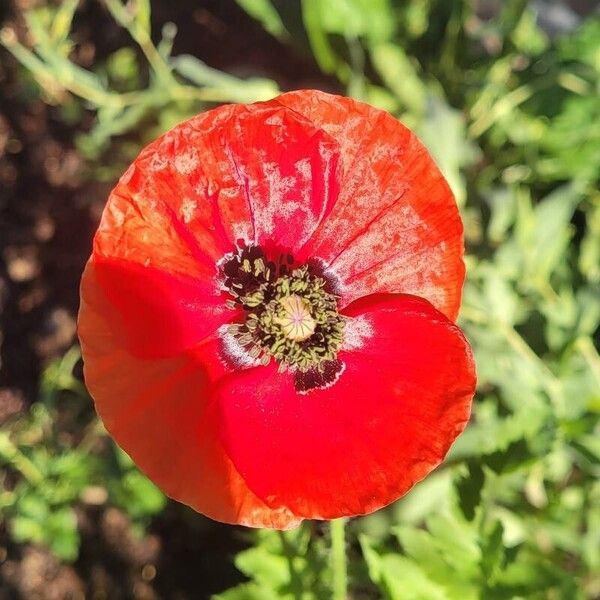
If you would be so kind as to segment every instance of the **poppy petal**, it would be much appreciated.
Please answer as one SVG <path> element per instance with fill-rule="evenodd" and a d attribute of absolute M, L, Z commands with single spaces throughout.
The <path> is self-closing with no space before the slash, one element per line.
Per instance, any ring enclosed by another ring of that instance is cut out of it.
<path fill-rule="evenodd" d="M 79 333 L 85 358 L 84 367 L 86 383 L 105 426 L 117 442 L 146 474 L 170 496 L 217 520 L 251 526 L 284 529 L 296 526 L 301 520 L 285 508 L 268 506 L 250 491 L 225 452 L 219 439 L 215 412 L 209 405 L 210 390 L 217 379 L 227 375 L 225 366 L 218 360 L 216 336 L 207 339 L 191 352 L 173 357 L 147 360 L 134 356 L 127 348 L 121 331 L 112 328 L 105 317 L 114 310 L 99 290 L 93 266 L 88 265 L 82 287 L 82 305 L 86 316 L 79 323 Z"/>
<path fill-rule="evenodd" d="M 247 204 L 251 230 L 242 228 L 231 232 L 232 240 L 242 239 L 263 246 L 276 246 L 294 252 L 308 240 L 322 219 L 328 214 L 337 198 L 337 173 L 338 145 L 328 134 L 300 115 L 273 102 L 230 108 L 227 118 L 219 118 L 219 127 L 207 129 L 204 122 L 211 119 L 210 112 L 190 120 L 190 126 L 197 129 L 197 141 L 192 138 L 192 143 L 202 150 L 203 164 L 210 184 L 226 194 L 226 199 L 242 197 Z"/>
<path fill-rule="evenodd" d="M 222 295 L 210 286 L 210 280 L 193 278 L 178 274 L 170 274 L 150 265 L 144 266 L 137 263 L 95 256 L 83 279 L 94 277 L 97 283 L 96 293 L 104 294 L 111 305 L 105 312 L 109 329 L 123 332 L 125 345 L 133 355 L 143 358 L 159 358 L 177 355 L 215 333 L 219 326 L 234 319 L 239 313 L 226 307 Z M 88 317 L 84 309 L 79 320 L 84 323 Z"/>
<path fill-rule="evenodd" d="M 427 301 L 408 295 L 382 295 L 362 299 L 349 308 L 345 348 L 338 356 L 346 369 L 332 386 L 304 393 L 297 393 L 291 374 L 278 373 L 276 367 L 264 367 L 248 370 L 222 382 L 215 393 L 220 413 L 220 430 L 227 453 L 253 492 L 268 504 L 288 506 L 294 513 L 306 518 L 329 518 L 368 513 L 395 500 L 440 463 L 454 440 L 467 424 L 475 383 L 474 363 L 469 346 L 458 328 Z"/>
<path fill-rule="evenodd" d="M 457 317 L 464 277 L 462 224 L 451 190 L 426 149 L 411 131 L 385 112 L 348 98 L 339 97 L 316 91 L 297 91 L 279 96 L 278 102 L 302 114 L 334 138 L 340 146 L 340 190 L 338 200 L 328 218 L 322 222 L 303 252 L 307 256 L 320 257 L 339 278 L 343 305 L 370 293 L 385 292 L 407 293 L 425 298 L 452 320 Z"/>
<path fill-rule="evenodd" d="M 156 179 L 145 178 L 137 163 L 134 163 L 121 179 L 111 193 L 101 219 L 99 227 L 94 238 L 93 255 L 123 260 L 157 268 L 172 273 L 177 273 L 198 278 L 211 279 L 216 274 L 215 259 L 210 257 L 213 252 L 201 247 L 199 242 L 183 225 L 168 205 L 162 200 L 165 196 Z M 144 188 L 138 189 L 131 182 L 139 179 L 146 182 Z"/>
<path fill-rule="evenodd" d="M 301 116 L 274 103 L 228 106 L 203 113 L 177 126 L 146 148 L 136 160 L 122 181 L 118 193 L 132 195 L 138 202 L 159 202 L 168 208 L 182 231 L 189 231 L 208 260 L 214 262 L 233 249 L 238 240 L 261 245 L 274 245 L 293 252 L 308 240 L 321 220 L 330 210 L 337 197 L 336 169 L 338 156 L 338 145 L 330 136 Z"/>

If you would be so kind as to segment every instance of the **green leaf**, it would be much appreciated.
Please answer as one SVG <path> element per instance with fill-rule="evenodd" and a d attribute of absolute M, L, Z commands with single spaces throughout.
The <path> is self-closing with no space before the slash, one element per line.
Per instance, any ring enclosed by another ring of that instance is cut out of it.
<path fill-rule="evenodd" d="M 583 435 L 574 440 L 572 445 L 586 457 L 592 463 L 600 466 L 600 437 L 596 435 Z"/>
<path fill-rule="evenodd" d="M 495 580 L 496 576 L 504 566 L 505 554 L 505 549 L 503 543 L 503 527 L 501 521 L 496 521 L 493 525 L 489 534 L 484 540 L 481 547 L 481 567 L 484 580 L 489 585 Z"/>
<path fill-rule="evenodd" d="M 259 585 L 276 589 L 281 588 L 288 583 L 289 579 L 288 563 L 285 557 L 280 555 L 276 555 L 261 546 L 244 551 L 236 556 L 235 563 L 238 569 L 248 576 L 256 580 Z"/>
<path fill-rule="evenodd" d="M 130 47 L 123 47 L 111 54 L 107 60 L 106 66 L 109 76 L 113 81 L 121 83 L 125 89 L 132 90 L 136 88 L 139 80 L 139 67 L 135 51 Z"/>
<path fill-rule="evenodd" d="M 37 520 L 26 516 L 17 515 L 11 519 L 11 533 L 14 540 L 20 543 L 27 542 L 42 543 L 45 539 L 43 524 Z"/>
<path fill-rule="evenodd" d="M 562 259 L 573 233 L 568 226 L 575 210 L 582 198 L 581 187 L 574 182 L 560 187 L 544 198 L 533 210 L 530 225 L 518 220 L 517 235 L 522 248 L 525 265 L 525 274 L 529 282 L 543 286 Z"/>
<path fill-rule="evenodd" d="M 47 503 L 43 497 L 31 491 L 21 498 L 18 503 L 18 509 L 19 513 L 38 522 L 43 522 L 47 518 L 50 511 Z"/>
<path fill-rule="evenodd" d="M 335 53 L 327 36 L 327 31 L 324 26 L 321 13 L 323 4 L 320 0 L 302 0 L 302 17 L 312 51 L 315 58 L 320 68 L 327 73 L 334 73 L 340 69 L 344 63 Z"/>
<path fill-rule="evenodd" d="M 458 582 L 458 576 L 455 570 L 445 561 L 441 552 L 440 552 L 435 539 L 428 531 L 412 527 L 407 527 L 399 526 L 393 529 L 400 543 L 405 554 L 421 567 L 428 577 L 441 585 L 445 582 L 450 582 L 454 587 Z"/>
<path fill-rule="evenodd" d="M 309 547 L 309 530 L 302 526 L 297 529 L 285 532 L 277 532 L 266 530 L 257 532 L 255 546 L 238 554 L 235 559 L 235 563 L 239 570 L 252 580 L 250 584 L 242 584 L 219 598 L 274 598 L 282 600 L 319 600 L 324 597 L 327 579 L 323 576 L 327 563 L 320 558 L 321 543 L 313 540 Z"/>
<path fill-rule="evenodd" d="M 141 122 L 151 109 L 151 102 L 145 102 L 141 97 L 139 102 L 130 106 L 122 108 L 108 106 L 100 109 L 98 112 L 97 122 L 89 134 L 78 137 L 78 143 L 79 149 L 85 154 L 88 159 L 95 159 L 99 157 L 102 151 L 106 149 L 111 139 L 116 136 L 122 135 L 133 129 Z"/>
<path fill-rule="evenodd" d="M 582 543 L 582 555 L 591 572 L 600 572 L 600 482 L 596 482 L 591 488 L 589 495 L 589 508 L 585 517 L 585 525 L 586 531 Z"/>
<path fill-rule="evenodd" d="M 271 99 L 278 93 L 278 87 L 272 80 L 260 78 L 241 79 L 209 67 L 194 56 L 183 54 L 171 59 L 171 64 L 178 73 L 196 85 L 216 88 L 223 96 L 223 100 L 245 103 Z"/>
<path fill-rule="evenodd" d="M 376 584 L 388 600 L 448 600 L 448 596 L 444 591 L 442 587 L 429 580 L 420 567 L 412 561 L 399 555 L 390 553 L 381 554 L 372 548 L 368 539 L 363 535 L 359 539 L 371 581 Z"/>
<path fill-rule="evenodd" d="M 499 23 L 503 31 L 506 33 L 512 32 L 524 15 L 528 7 L 528 0 L 506 0 L 499 16 Z"/>
<path fill-rule="evenodd" d="M 112 487 L 111 492 L 111 499 L 116 503 L 126 509 L 133 519 L 142 519 L 160 512 L 164 507 L 166 503 L 166 498 L 159 488 L 137 470 L 131 470 L 123 475 L 120 484 Z"/>
<path fill-rule="evenodd" d="M 73 511 L 69 506 L 57 507 L 50 507 L 43 498 L 30 490 L 26 490 L 24 495 L 17 502 L 16 506 L 17 514 L 11 519 L 10 528 L 13 539 L 19 543 L 30 542 L 47 545 L 58 557 L 64 560 L 71 561 L 77 558 L 79 547 L 79 534 L 77 528 L 77 521 Z"/>
<path fill-rule="evenodd" d="M 126 470 L 136 466 L 130 456 L 121 448 L 117 444 L 113 442 L 111 446 L 112 450 L 113 450 L 115 459 L 118 465 L 121 469 Z"/>
<path fill-rule="evenodd" d="M 476 508 L 479 504 L 481 499 L 481 494 L 485 479 L 484 472 L 481 465 L 473 459 L 467 463 L 468 472 L 456 481 L 456 488 L 458 493 L 460 509 L 467 520 L 473 520 Z"/>
<path fill-rule="evenodd" d="M 510 37 L 518 50 L 527 54 L 535 56 L 540 54 L 547 48 L 549 41 L 545 33 L 537 24 L 537 16 L 532 9 L 526 9 L 522 14 L 519 21 L 510 33 Z"/>
<path fill-rule="evenodd" d="M 584 21 L 580 27 L 570 35 L 562 36 L 558 44 L 558 48 L 561 56 L 564 60 L 571 61 L 581 61 L 593 67 L 597 73 L 600 73 L 600 19 L 591 17 Z"/>
<path fill-rule="evenodd" d="M 530 461 L 535 460 L 528 446 L 527 442 L 523 439 L 519 439 L 508 446 L 506 450 L 496 452 L 489 454 L 484 457 L 484 463 L 497 473 L 509 472 L 516 469 L 523 468 Z"/>
<path fill-rule="evenodd" d="M 582 95 L 573 95 L 566 99 L 559 114 L 550 122 L 546 132 L 540 141 L 540 145 L 547 157 L 541 160 L 538 167 L 544 176 L 554 179 L 562 179 L 573 178 L 592 181 L 597 181 L 600 168 L 600 107 L 595 92 Z"/>
<path fill-rule="evenodd" d="M 265 30 L 279 39 L 284 40 L 289 37 L 289 33 L 286 29 L 277 10 L 272 4 L 270 0 L 235 0 L 248 14 L 261 23 Z"/>
<path fill-rule="evenodd" d="M 417 118 L 421 117 L 424 113 L 426 108 L 426 88 L 421 79 L 414 63 L 409 58 L 401 47 L 391 43 L 379 43 L 371 47 L 371 58 L 373 65 L 385 84 L 396 97 L 404 108 Z"/>
<path fill-rule="evenodd" d="M 498 322 L 512 326 L 518 322 L 520 302 L 513 283 L 508 281 L 504 275 L 496 268 L 490 268 L 489 270 L 481 272 L 484 276 L 483 283 L 484 301 L 490 316 Z"/>
<path fill-rule="evenodd" d="M 421 124 L 417 129 L 417 133 L 429 150 L 436 162 L 447 179 L 459 205 L 463 204 L 466 199 L 466 189 L 464 177 L 461 173 L 461 169 L 473 163 L 477 155 L 475 146 L 467 140 L 465 122 L 464 118 L 460 112 L 450 107 L 446 102 L 430 95 L 427 99 L 425 113 Z"/>
<path fill-rule="evenodd" d="M 586 232 L 581 245 L 581 251 L 579 259 L 579 268 L 586 278 L 591 282 L 596 284 L 600 283 L 600 199 L 591 210 L 586 214 Z"/>
<path fill-rule="evenodd" d="M 452 489 L 452 474 L 450 470 L 436 470 L 425 479 L 417 484 L 411 491 L 392 506 L 395 521 L 407 524 L 419 524 L 426 516 L 432 512 L 449 508 Z"/>
<path fill-rule="evenodd" d="M 315 12 L 315 16 L 319 19 L 320 26 L 324 32 L 345 37 L 364 37 L 373 42 L 384 41 L 393 34 L 395 21 L 390 0 L 320 0 L 317 2 L 313 1 L 308 3 Z"/>
<path fill-rule="evenodd" d="M 424 34 L 428 27 L 432 5 L 432 0 L 419 0 L 421 1 L 407 3 L 404 15 L 405 22 L 407 30 L 411 38 L 417 38 Z"/>
<path fill-rule="evenodd" d="M 468 523 L 460 520 L 454 514 L 448 512 L 430 514 L 426 520 L 427 527 L 433 537 L 436 546 L 448 563 L 465 579 L 473 577 L 477 574 L 477 565 L 480 559 L 480 549 L 477 543 L 477 535 Z"/>
<path fill-rule="evenodd" d="M 67 561 L 72 561 L 76 559 L 79 551 L 80 540 L 77 528 L 77 521 L 73 512 L 69 507 L 53 512 L 47 519 L 45 530 L 45 540 L 53 552 L 60 558 Z"/>
<path fill-rule="evenodd" d="M 510 188 L 503 187 L 490 190 L 486 193 L 486 199 L 491 210 L 491 217 L 489 223 L 487 232 L 489 238 L 492 243 L 499 243 L 505 240 L 510 227 L 513 225 L 516 215 L 516 197 Z"/>

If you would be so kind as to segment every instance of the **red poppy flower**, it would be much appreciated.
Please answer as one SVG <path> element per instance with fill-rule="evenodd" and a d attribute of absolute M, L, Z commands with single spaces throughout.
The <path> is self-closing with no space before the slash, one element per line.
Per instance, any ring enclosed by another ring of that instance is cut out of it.
<path fill-rule="evenodd" d="M 106 206 L 82 282 L 79 327 L 88 386 L 107 429 L 144 472 L 169 495 L 220 521 L 286 529 L 306 518 L 329 518 L 367 513 L 396 500 L 440 462 L 468 420 L 475 382 L 474 365 L 468 344 L 455 324 L 464 276 L 462 226 L 452 192 L 420 141 L 394 118 L 361 102 L 314 91 L 297 91 L 257 105 L 222 106 L 184 122 L 144 149 L 115 187 Z"/>

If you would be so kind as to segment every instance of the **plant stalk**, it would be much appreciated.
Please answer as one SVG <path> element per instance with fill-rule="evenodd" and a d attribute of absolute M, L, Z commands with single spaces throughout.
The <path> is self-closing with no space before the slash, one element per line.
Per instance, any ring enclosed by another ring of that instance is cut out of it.
<path fill-rule="evenodd" d="M 347 595 L 348 580 L 347 573 L 347 564 L 345 534 L 345 527 L 347 519 L 343 518 L 330 521 L 331 549 L 332 593 L 332 600 L 347 600 Z"/>

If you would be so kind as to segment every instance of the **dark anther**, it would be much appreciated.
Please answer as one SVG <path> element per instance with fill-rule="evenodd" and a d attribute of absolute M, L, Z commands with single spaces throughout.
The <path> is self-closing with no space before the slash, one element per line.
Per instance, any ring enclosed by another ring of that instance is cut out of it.
<path fill-rule="evenodd" d="M 335 382 L 343 369 L 343 364 L 339 359 L 334 359 L 323 363 L 318 367 L 314 367 L 305 371 L 297 370 L 294 374 L 294 381 L 295 387 L 298 392 L 307 392 L 314 389 L 325 388 L 329 386 Z"/>
<path fill-rule="evenodd" d="M 239 249 L 237 253 L 226 260 L 221 267 L 221 271 L 224 278 L 224 286 L 233 293 L 238 296 L 243 296 L 253 292 L 271 279 L 273 275 L 267 269 L 267 262 L 263 250 L 256 246 L 246 246 Z"/>

